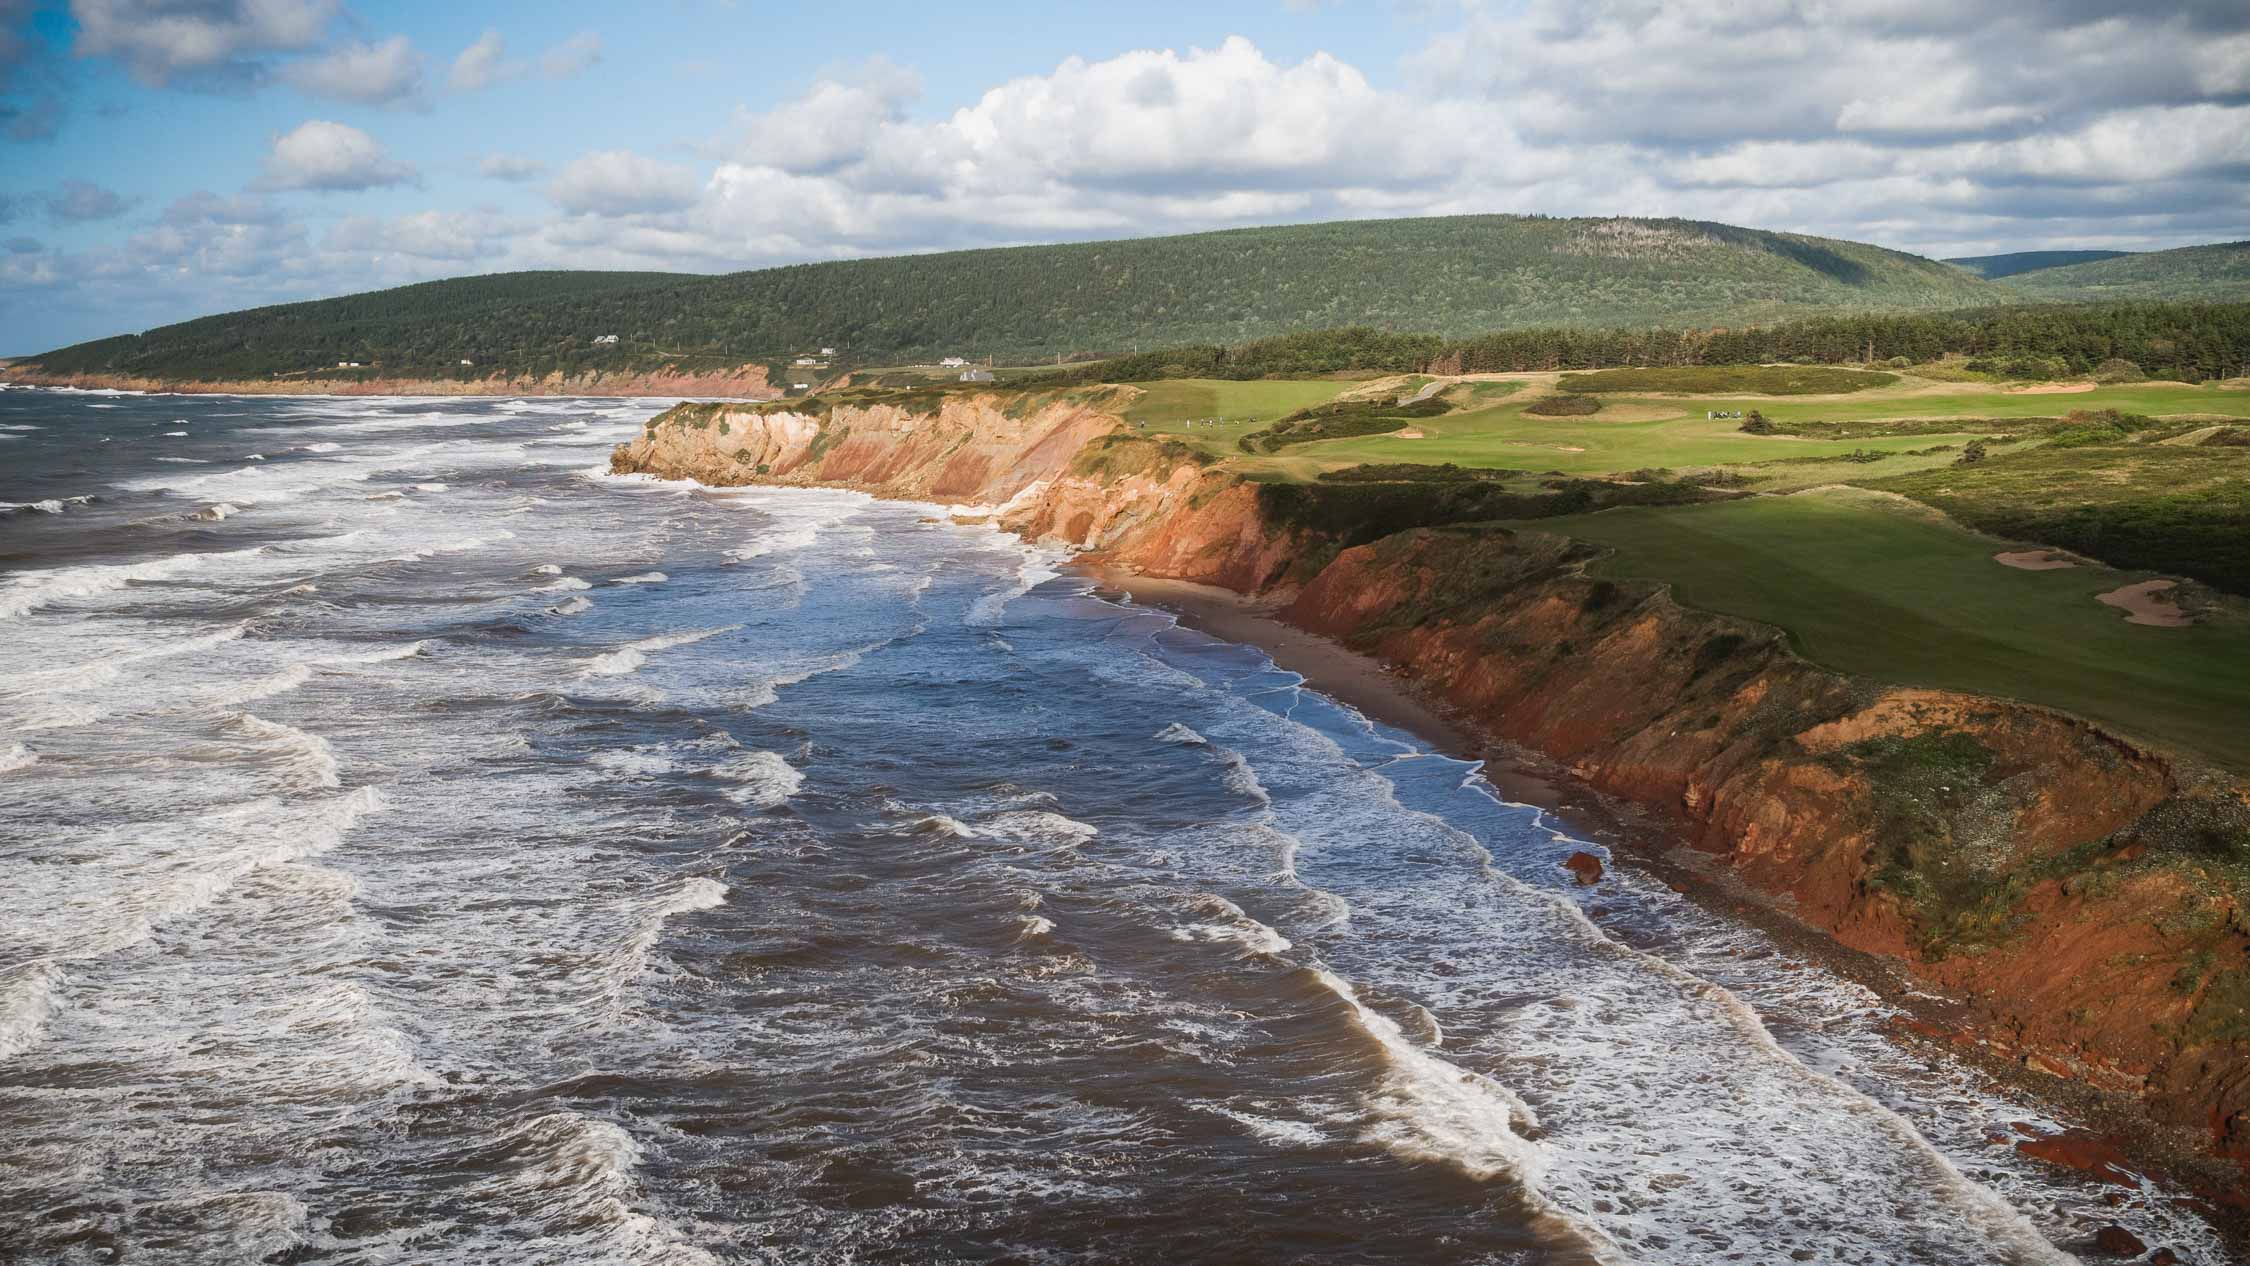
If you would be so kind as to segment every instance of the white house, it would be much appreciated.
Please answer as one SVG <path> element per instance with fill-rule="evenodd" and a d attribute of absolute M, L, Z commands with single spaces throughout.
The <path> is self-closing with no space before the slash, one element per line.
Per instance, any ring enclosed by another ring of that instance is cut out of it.
<path fill-rule="evenodd" d="M 792 363 L 794 367 L 813 367 L 818 366 L 820 362 L 815 357 L 807 356 L 802 356 L 795 359 Z"/>
<path fill-rule="evenodd" d="M 964 370 L 959 376 L 959 381 L 966 382 L 994 382 L 994 376 L 991 370 L 979 367 L 972 367 Z"/>
<path fill-rule="evenodd" d="M 605 345 L 614 345 L 618 343 L 619 339 L 617 335 L 613 334 L 606 334 L 592 339 L 593 344 L 598 346 Z"/>
<path fill-rule="evenodd" d="M 473 360 L 466 358 L 462 358 L 459 362 L 460 365 L 465 367 L 472 366 L 474 364 Z"/>
<path fill-rule="evenodd" d="M 835 355 L 836 349 L 831 346 L 824 346 L 820 348 L 820 355 L 824 357 L 831 357 Z"/>
<path fill-rule="evenodd" d="M 969 363 L 962 357 L 955 356 L 943 358 L 939 363 L 942 368 L 963 368 Z"/>

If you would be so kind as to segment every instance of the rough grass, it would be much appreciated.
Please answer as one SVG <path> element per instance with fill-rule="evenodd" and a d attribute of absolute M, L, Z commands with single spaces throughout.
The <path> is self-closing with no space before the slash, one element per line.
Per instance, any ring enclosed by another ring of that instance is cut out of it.
<path fill-rule="evenodd" d="M 1619 393 L 1803 395 L 1849 393 L 1893 385 L 1900 380 L 1896 374 L 1822 366 L 1724 365 L 1626 368 L 1562 375 L 1561 390 L 1576 393 Z"/>
<path fill-rule="evenodd" d="M 2111 443 L 2076 447 L 2041 446 L 1994 456 L 1968 467 L 1947 466 L 1889 478 L 1873 470 L 1865 485 L 1899 493 L 1942 509 L 1961 522 L 1995 534 L 2062 547 L 2120 566 L 2183 574 L 2236 594 L 2250 595 L 2250 448 Z"/>
<path fill-rule="evenodd" d="M 2091 567 L 2031 573 L 1994 563 L 1995 542 L 1924 513 L 1863 492 L 1831 492 L 1661 509 L 1627 509 L 1541 521 L 1538 526 L 1613 547 L 1617 554 L 1595 566 L 1596 575 L 1668 580 L 1683 603 L 1777 624 L 1808 659 L 1882 681 L 1975 691 L 2050 705 L 2111 724 L 2123 732 L 2195 750 L 2236 772 L 2250 772 L 2250 659 L 2250 621 L 2235 604 L 2205 623 L 2176 630 L 2129 625 L 2093 596 L 2140 577 Z"/>

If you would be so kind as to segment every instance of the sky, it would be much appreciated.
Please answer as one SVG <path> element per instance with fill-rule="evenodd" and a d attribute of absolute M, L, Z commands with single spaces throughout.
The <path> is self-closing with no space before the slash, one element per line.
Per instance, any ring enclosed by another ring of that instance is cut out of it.
<path fill-rule="evenodd" d="M 782 3 L 763 0 L 495 3 L 346 0 L 0 0 L 0 354 L 20 354 L 241 307 L 519 267 L 717 272 L 839 257 L 1335 219 L 1491 212 L 1689 217 L 1869 241 L 1934 257 L 2049 248 L 2150 249 L 2250 237 L 2250 0 L 1271 0 L 1105 3 Z"/>

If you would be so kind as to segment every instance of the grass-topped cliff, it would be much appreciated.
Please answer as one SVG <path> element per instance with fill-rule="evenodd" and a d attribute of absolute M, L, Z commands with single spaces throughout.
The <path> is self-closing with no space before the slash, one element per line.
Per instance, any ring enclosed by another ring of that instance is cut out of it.
<path fill-rule="evenodd" d="M 28 357 L 42 372 L 119 374 L 185 380 L 299 374 L 353 360 L 390 376 L 475 377 L 676 364 L 788 363 L 797 354 L 834 346 L 848 362 L 865 366 L 957 354 L 1033 361 L 1191 343 L 1230 343 L 1292 329 L 1358 324 L 1450 336 L 1538 325 L 1589 327 L 1667 323 L 1733 326 L 1815 313 L 1949 309 L 2010 301 L 2011 293 L 1946 264 L 1870 245 L 1693 221 L 1473 216 L 1284 226 L 1107 242 L 1021 247 L 800 265 L 710 277 L 657 274 L 511 273 L 226 314 Z"/>

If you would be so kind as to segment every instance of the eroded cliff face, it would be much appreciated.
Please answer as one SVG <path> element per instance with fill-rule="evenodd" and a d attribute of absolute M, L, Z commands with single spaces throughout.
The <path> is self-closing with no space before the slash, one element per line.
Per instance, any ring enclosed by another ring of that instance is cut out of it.
<path fill-rule="evenodd" d="M 6 381 L 22 385 L 193 394 L 272 395 L 574 396 L 609 397 L 723 397 L 763 400 L 780 396 L 762 365 L 746 365 L 724 370 L 688 371 L 675 368 L 624 372 L 598 371 L 457 379 L 430 379 L 406 377 L 293 378 L 198 381 L 183 381 L 110 374 L 46 375 L 29 366 L 6 373 Z"/>
<path fill-rule="evenodd" d="M 1123 425 L 1093 395 L 1037 397 L 947 394 L 929 411 L 894 403 L 844 404 L 799 410 L 783 406 L 681 405 L 650 421 L 641 439 L 620 447 L 612 458 L 613 470 L 646 472 L 722 486 L 754 483 L 849 486 L 885 496 L 960 504 L 1001 505 L 1063 471 L 1082 447 Z"/>
<path fill-rule="evenodd" d="M 1774 629 L 1678 606 L 1660 584 L 1589 579 L 1582 568 L 1598 551 L 1558 535 L 1483 527 L 1402 531 L 1353 546 L 1271 514 L 1256 485 L 1211 468 L 1190 449 L 1133 435 L 1102 400 L 949 395 L 938 410 L 840 406 L 825 414 L 683 405 L 615 454 L 614 467 L 721 483 L 835 483 L 885 495 L 996 506 L 998 523 L 1029 538 L 1068 544 L 1145 574 L 1212 583 L 1285 601 L 1284 618 L 1398 664 L 1488 732 L 1556 757 L 1592 786 L 1661 810 L 1698 853 L 1845 945 L 1894 959 L 1968 1003 L 1974 1021 L 1957 1037 L 2039 1070 L 2143 1098 L 2159 1117 L 2208 1129 L 2219 1152 L 2250 1161 L 2250 918 L 2235 900 L 2250 839 L 2250 803 L 2241 787 L 2054 711 L 1997 699 L 1858 682 L 1798 660 Z"/>

